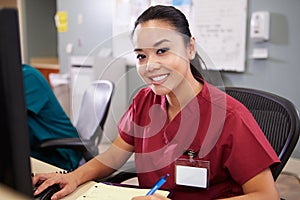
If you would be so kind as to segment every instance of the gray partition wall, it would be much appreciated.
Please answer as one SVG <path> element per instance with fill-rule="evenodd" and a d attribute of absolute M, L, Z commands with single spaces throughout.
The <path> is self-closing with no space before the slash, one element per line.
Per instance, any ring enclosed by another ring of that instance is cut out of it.
<path fill-rule="evenodd" d="M 246 53 L 247 57 L 246 61 L 246 69 L 244 73 L 222 72 L 223 79 L 226 85 L 230 85 L 256 88 L 272 92 L 285 97 L 290 100 L 300 109 L 300 96 L 298 87 L 298 77 L 300 73 L 299 61 L 300 53 L 300 41 L 299 37 L 300 33 L 300 0 L 248 0 L 247 43 Z M 59 57 L 61 64 L 62 71 L 68 71 L 67 59 L 70 55 L 65 52 L 66 44 L 74 43 L 72 55 L 88 53 L 90 47 L 94 44 L 98 44 L 112 36 L 112 1 L 98 0 L 75 0 L 71 1 L 65 0 L 59 0 L 57 3 L 57 10 L 64 11 L 68 11 L 70 30 L 67 34 L 63 33 L 58 33 L 58 41 Z M 270 23 L 270 40 L 262 43 L 255 43 L 249 37 L 250 14 L 255 11 L 269 11 L 271 16 Z M 269 58 L 261 60 L 254 60 L 248 57 L 254 48 L 260 47 L 268 48 L 269 54 Z M 84 14 L 83 20 L 88 20 L 89 25 L 78 25 L 78 14 Z M 292 156 L 300 159 L 300 148 L 299 143 Z M 131 78 L 139 79 L 133 75 Z M 132 84 L 137 81 L 131 81 Z M 71 29 L 74 24 L 75 28 Z M 132 88 L 136 87 L 128 85 Z"/>
<path fill-rule="evenodd" d="M 248 36 L 247 53 L 248 57 L 246 61 L 246 69 L 245 73 L 236 73 L 222 72 L 223 78 L 226 85 L 230 85 L 256 88 L 264 90 L 277 94 L 286 98 L 293 102 L 299 110 L 300 108 L 299 75 L 300 73 L 299 59 L 300 55 L 300 41 L 299 37 L 300 33 L 300 0 L 288 0 L 284 1 L 280 0 L 248 0 L 248 29 L 250 26 L 250 14 L 255 11 L 270 11 L 270 40 L 262 43 L 256 43 Z M 261 60 L 256 60 L 249 58 L 252 52 L 253 48 L 267 48 L 269 52 L 269 58 Z M 292 156 L 300 159 L 300 144 L 299 142 Z"/>

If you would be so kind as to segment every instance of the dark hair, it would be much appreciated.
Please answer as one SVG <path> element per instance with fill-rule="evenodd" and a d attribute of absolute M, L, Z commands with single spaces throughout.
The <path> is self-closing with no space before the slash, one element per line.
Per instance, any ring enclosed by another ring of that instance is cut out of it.
<path fill-rule="evenodd" d="M 191 34 L 188 21 L 183 13 L 179 10 L 172 6 L 157 5 L 155 6 L 151 6 L 140 15 L 135 22 L 133 31 L 132 32 L 131 36 L 133 37 L 134 32 L 136 28 L 139 24 L 141 24 L 150 20 L 162 20 L 170 23 L 175 27 L 177 31 L 187 37 L 183 37 L 184 41 L 187 45 L 190 42 Z M 194 77 L 198 77 L 203 78 L 202 71 L 203 73 L 201 62 L 204 63 L 202 59 L 198 53 L 197 52 L 195 57 L 192 61 L 191 59 L 190 65 L 191 71 Z"/>

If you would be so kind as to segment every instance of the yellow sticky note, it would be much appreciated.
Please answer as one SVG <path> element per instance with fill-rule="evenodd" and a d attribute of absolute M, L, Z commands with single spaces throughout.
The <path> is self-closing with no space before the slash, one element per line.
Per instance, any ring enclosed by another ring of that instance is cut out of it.
<path fill-rule="evenodd" d="M 55 16 L 55 21 L 58 32 L 67 32 L 68 28 L 68 16 L 67 12 L 63 11 L 58 11 Z"/>

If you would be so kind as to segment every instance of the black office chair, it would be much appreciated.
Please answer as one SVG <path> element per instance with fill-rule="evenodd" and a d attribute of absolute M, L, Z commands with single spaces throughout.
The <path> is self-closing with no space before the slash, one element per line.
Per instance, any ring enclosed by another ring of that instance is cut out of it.
<path fill-rule="evenodd" d="M 276 180 L 290 157 L 297 143 L 299 136 L 300 131 L 299 120 L 299 115 L 297 110 L 293 104 L 288 100 L 284 98 L 274 94 L 267 92 L 255 89 L 242 88 L 236 87 L 225 87 L 226 93 L 238 100 L 248 108 L 258 123 L 272 146 L 277 154 L 281 162 L 280 164 L 271 168 L 274 180 Z M 120 183 L 137 175 L 135 174 L 134 170 L 131 172 L 120 172 L 108 180 L 116 183 Z"/>
<path fill-rule="evenodd" d="M 39 148 L 46 150 L 58 148 L 67 148 L 82 152 L 84 161 L 85 162 L 91 159 L 98 154 L 98 146 L 102 138 L 104 125 L 107 117 L 113 93 L 114 87 L 113 82 L 106 80 L 99 80 L 92 83 L 87 89 L 84 93 L 82 99 L 80 108 L 77 120 L 75 121 L 75 125 L 80 138 L 70 138 L 54 139 L 48 140 L 40 144 Z"/>
<path fill-rule="evenodd" d="M 226 93 L 233 97 L 245 105 L 250 111 L 256 120 L 280 159 L 281 163 L 276 166 L 271 168 L 272 173 L 275 181 L 276 180 L 289 159 L 293 151 L 296 146 L 299 136 L 300 131 L 299 120 L 299 115 L 297 110 L 293 104 L 288 100 L 284 98 L 274 94 L 268 92 L 255 89 L 244 88 L 234 87 L 225 87 Z"/>

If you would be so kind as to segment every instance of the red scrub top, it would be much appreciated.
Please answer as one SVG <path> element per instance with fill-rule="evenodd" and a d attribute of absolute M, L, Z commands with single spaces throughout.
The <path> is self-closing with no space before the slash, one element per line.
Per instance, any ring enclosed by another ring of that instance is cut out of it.
<path fill-rule="evenodd" d="M 161 188 L 171 191 L 171 198 L 175 200 L 180 199 L 212 199 L 229 197 L 243 194 L 242 185 L 250 179 L 265 169 L 276 163 L 280 162 L 276 154 L 250 112 L 239 102 L 222 91 L 209 84 L 204 82 L 202 91 L 183 108 L 172 121 L 168 122 L 167 111 L 167 101 L 165 96 L 159 96 L 153 93 L 150 88 L 141 89 L 134 99 L 132 103 L 121 119 L 118 125 L 120 136 L 129 144 L 134 146 L 136 167 L 138 174 L 139 186 L 148 188 L 152 187 L 160 177 L 169 173 L 170 176 Z M 183 153 L 188 150 L 193 150 L 197 154 L 194 159 L 205 161 L 209 161 L 209 188 L 199 188 L 175 185 L 175 161 L 180 157 L 188 157 Z"/>

